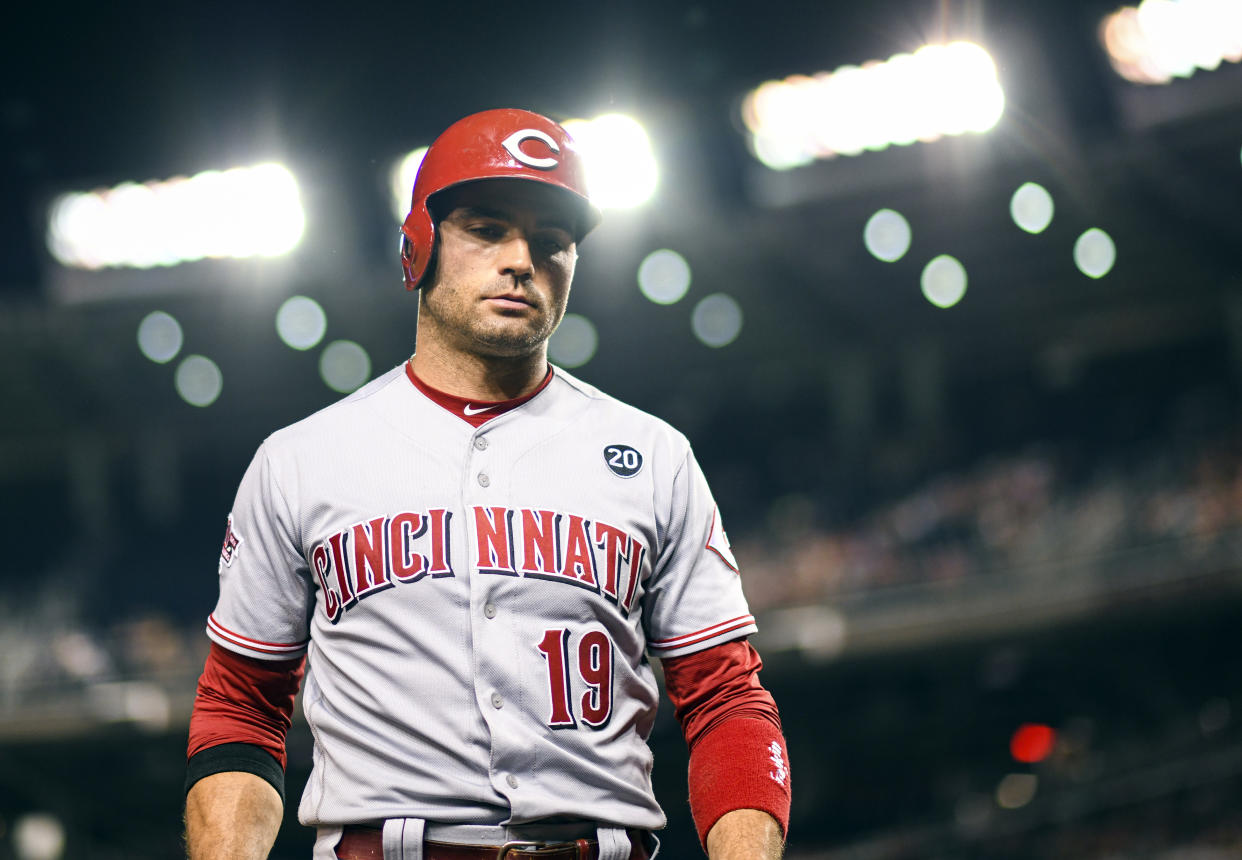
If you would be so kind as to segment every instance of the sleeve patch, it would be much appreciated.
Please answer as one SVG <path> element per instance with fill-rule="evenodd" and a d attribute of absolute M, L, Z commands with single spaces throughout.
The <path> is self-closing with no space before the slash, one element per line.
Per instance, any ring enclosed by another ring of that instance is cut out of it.
<path fill-rule="evenodd" d="M 243 539 L 235 527 L 233 514 L 229 513 L 227 521 L 227 526 L 220 557 L 220 565 L 224 567 L 230 567 L 235 559 Z"/>
<path fill-rule="evenodd" d="M 709 535 L 704 548 L 713 552 L 723 560 L 736 574 L 740 570 L 731 548 L 730 544 L 722 524 L 718 507 L 713 509 Z"/>

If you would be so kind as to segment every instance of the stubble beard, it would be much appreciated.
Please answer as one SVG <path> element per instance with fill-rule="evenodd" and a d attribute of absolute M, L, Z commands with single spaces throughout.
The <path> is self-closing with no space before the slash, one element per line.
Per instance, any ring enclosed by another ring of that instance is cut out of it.
<path fill-rule="evenodd" d="M 498 358 L 526 356 L 538 351 L 551 335 L 552 327 L 546 323 L 533 326 L 528 325 L 517 328 L 511 325 L 498 325 L 496 320 L 476 321 L 470 332 L 469 339 L 476 353 Z"/>
<path fill-rule="evenodd" d="M 463 351 L 491 358 L 520 358 L 540 351 L 559 323 L 559 315 L 543 305 L 533 306 L 536 313 L 533 318 L 507 317 L 483 311 L 468 301 L 461 301 L 440 303 L 428 294 L 425 312 L 443 336 L 455 343 Z"/>

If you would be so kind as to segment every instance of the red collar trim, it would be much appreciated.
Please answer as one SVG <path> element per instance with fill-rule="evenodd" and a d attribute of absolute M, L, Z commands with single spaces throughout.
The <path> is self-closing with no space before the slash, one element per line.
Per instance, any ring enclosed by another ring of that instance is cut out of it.
<path fill-rule="evenodd" d="M 475 427 L 480 426 L 490 420 L 525 403 L 541 392 L 549 384 L 553 377 L 553 370 L 550 364 L 544 379 L 534 391 L 514 399 L 499 401 L 472 400 L 435 389 L 418 378 L 413 369 L 411 360 L 405 363 L 405 373 L 413 385 L 422 393 L 438 405 Z"/>

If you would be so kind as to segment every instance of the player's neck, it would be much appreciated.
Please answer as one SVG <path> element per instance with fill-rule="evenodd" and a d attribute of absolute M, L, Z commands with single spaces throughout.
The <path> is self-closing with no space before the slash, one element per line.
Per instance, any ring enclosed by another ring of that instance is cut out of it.
<path fill-rule="evenodd" d="M 411 360 L 411 366 L 420 380 L 432 388 L 461 397 L 492 402 L 515 399 L 533 391 L 544 381 L 548 370 L 545 350 L 540 349 L 528 356 L 512 357 L 495 357 L 420 347 Z"/>

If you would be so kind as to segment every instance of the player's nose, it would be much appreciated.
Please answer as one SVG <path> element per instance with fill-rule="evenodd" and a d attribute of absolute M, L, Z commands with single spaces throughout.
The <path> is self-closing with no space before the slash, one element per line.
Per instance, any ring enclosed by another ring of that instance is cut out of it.
<path fill-rule="evenodd" d="M 521 280 L 528 278 L 533 274 L 533 263 L 529 240 L 521 233 L 516 233 L 507 239 L 504 245 L 500 261 L 502 274 L 511 275 Z"/>

